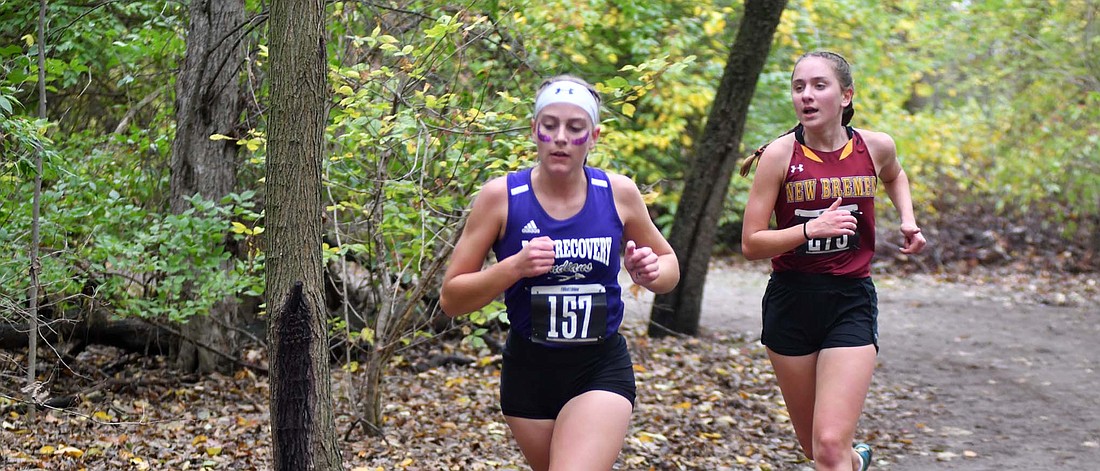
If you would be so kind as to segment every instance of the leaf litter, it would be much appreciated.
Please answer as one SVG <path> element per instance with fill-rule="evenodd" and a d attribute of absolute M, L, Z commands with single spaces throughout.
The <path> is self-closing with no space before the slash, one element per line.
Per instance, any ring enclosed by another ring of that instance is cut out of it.
<path fill-rule="evenodd" d="M 265 470 L 271 467 L 269 412 L 270 389 L 266 377 L 243 369 L 230 376 L 180 374 L 162 357 L 147 357 L 93 345 L 71 362 L 54 368 L 49 388 L 34 393 L 49 400 L 72 396 L 63 409 L 39 410 L 35 423 L 29 423 L 24 406 L 10 391 L 0 396 L 0 468 L 26 470 L 216 469 Z M 638 384 L 638 399 L 616 470 L 809 470 L 813 468 L 800 451 L 762 345 L 737 333 L 708 332 L 698 337 L 649 338 L 643 320 L 628 318 L 622 329 L 629 342 Z M 527 469 L 498 410 L 500 352 L 487 347 L 475 350 L 455 339 L 440 339 L 412 346 L 396 359 L 382 384 L 384 392 L 382 436 L 368 436 L 360 423 L 359 386 L 365 383 L 365 371 L 332 367 L 337 438 L 347 470 L 509 470 Z M 868 394 L 856 439 L 874 443 L 876 465 L 886 465 L 902 455 L 938 455 L 934 437 L 948 432 L 930 427 L 933 417 L 945 412 L 932 387 L 912 382 L 895 382 L 876 374 Z M 1100 287 L 1093 273 L 1073 274 L 1039 262 L 1050 258 L 1018 257 L 1017 263 L 990 267 L 974 263 L 926 276 L 929 282 L 964 283 L 977 295 L 1011 304 L 1092 305 L 1100 300 Z M 19 366 L 26 364 L 25 352 L 0 351 L 0 372 L 11 391 L 23 381 Z M 420 359 L 441 353 L 471 358 L 469 364 L 424 368 Z M 504 332 L 489 332 L 493 346 L 502 343 Z M 260 350 L 251 350 L 252 361 L 263 363 Z M 974 451 L 963 450 L 963 458 L 976 456 Z M 1030 270 L 1019 267 L 1029 259 Z"/>
<path fill-rule="evenodd" d="M 4 469 L 268 469 L 272 466 L 268 401 L 271 393 L 266 377 L 243 369 L 232 375 L 181 375 L 160 358 L 134 356 L 120 363 L 118 350 L 93 346 L 52 384 L 54 397 L 92 388 L 67 410 L 39 410 L 37 422 L 30 424 L 17 401 L 0 398 L 3 414 L 1 445 Z M 635 362 L 638 396 L 630 427 L 615 470 L 810 470 L 810 464 L 800 451 L 762 345 L 734 334 L 708 333 L 698 337 L 648 338 L 642 321 L 629 320 L 622 326 Z M 453 340 L 425 342 L 397 357 L 383 383 L 384 394 L 382 436 L 368 436 L 360 423 L 359 389 L 366 373 L 332 368 L 337 437 L 347 470 L 506 470 L 527 469 L 498 408 L 500 354 L 486 347 L 476 351 Z M 877 460 L 920 451 L 920 427 L 898 428 L 898 422 L 917 422 L 913 411 L 899 411 L 899 400 L 921 396 L 919 385 L 884 386 L 875 378 L 856 439 L 875 442 Z M 442 351 L 475 359 L 468 364 L 419 369 L 413 360 Z M 14 354 L 5 361 L 10 364 L 26 361 Z M 503 340 L 503 332 L 493 332 L 498 341 Z"/>

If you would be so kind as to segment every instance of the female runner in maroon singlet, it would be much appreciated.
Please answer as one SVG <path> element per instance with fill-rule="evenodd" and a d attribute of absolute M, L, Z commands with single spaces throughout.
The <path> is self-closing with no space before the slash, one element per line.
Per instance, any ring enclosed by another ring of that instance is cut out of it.
<path fill-rule="evenodd" d="M 829 52 L 812 52 L 798 59 L 791 78 L 791 95 L 799 125 L 759 150 L 742 165 L 742 175 L 747 175 L 754 161 L 759 160 L 743 219 L 742 251 L 749 260 L 772 258 L 773 272 L 763 299 L 762 342 L 766 347 L 802 450 L 819 471 L 866 471 L 871 461 L 871 448 L 862 442 L 853 448 L 852 443 L 875 365 L 877 350 L 877 295 L 869 273 L 875 245 L 875 193 L 880 183 L 899 212 L 904 240 L 903 254 L 918 254 L 926 243 L 914 217 L 908 179 L 898 160 L 893 139 L 885 133 L 849 128 L 854 90 L 849 64 L 841 56 Z M 776 228 L 768 227 L 774 213 Z"/>

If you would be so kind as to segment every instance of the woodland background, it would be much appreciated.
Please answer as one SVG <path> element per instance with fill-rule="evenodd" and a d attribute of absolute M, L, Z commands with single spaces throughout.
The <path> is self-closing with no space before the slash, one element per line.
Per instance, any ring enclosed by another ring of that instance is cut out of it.
<path fill-rule="evenodd" d="M 247 0 L 234 12 L 219 1 L 47 1 L 46 36 L 38 36 L 39 2 L 0 0 L 0 398 L 4 460 L 30 467 L 266 468 L 267 437 L 268 300 L 265 296 L 265 189 L 271 80 L 268 2 Z M 493 422 L 491 384 L 504 329 L 501 303 L 454 322 L 436 312 L 439 278 L 465 209 L 482 181 L 533 162 L 534 148 L 527 133 L 535 86 L 546 76 L 570 72 L 595 82 L 604 96 L 603 135 L 590 163 L 632 176 L 642 188 L 658 226 L 669 234 L 693 157 L 745 7 L 738 1 L 463 1 L 325 2 L 328 92 L 322 173 L 324 282 L 339 433 L 346 442 L 345 461 L 363 466 L 468 469 L 505 467 L 516 459 L 501 421 Z M 891 1 L 789 1 L 782 15 L 745 122 L 740 153 L 746 155 L 795 123 L 787 87 L 794 60 L 806 51 L 828 48 L 852 62 L 856 89 L 854 126 L 890 132 L 911 181 L 920 224 L 932 242 L 928 254 L 910 259 L 879 257 L 876 273 L 912 270 L 960 276 L 987 268 L 1035 275 L 1093 273 L 1100 267 L 1100 7 L 1089 0 Z M 766 368 L 738 338 L 704 348 L 681 336 L 656 350 L 676 361 L 725 361 L 728 381 L 740 385 L 742 398 L 707 398 L 708 385 L 669 410 L 716 401 L 743 401 L 746 418 L 713 419 L 757 423 L 746 432 L 762 438 L 730 453 L 749 469 L 773 469 L 798 457 L 772 416 L 751 412 L 775 400 Z M 388 440 L 387 433 L 426 419 L 398 406 L 417 404 L 431 375 L 444 375 L 448 396 L 433 399 L 483 411 L 468 419 L 435 410 L 434 430 L 468 450 L 441 466 Z M 660 424 L 632 435 L 624 467 L 690 468 L 690 445 L 670 453 Z M 749 179 L 734 177 L 714 234 L 716 254 L 735 258 Z M 885 244 L 894 243 L 895 213 L 883 197 L 879 218 Z M 195 411 L 194 401 L 216 401 L 225 401 L 221 412 Z M 709 355 L 745 349 L 745 363 Z M 477 457 L 486 451 L 510 455 L 494 465 Z M 28 350 L 32 322 L 37 322 L 41 341 Z M 206 127 L 194 123 L 215 123 L 221 113 L 230 125 Z M 477 448 L 486 435 L 500 443 Z"/>

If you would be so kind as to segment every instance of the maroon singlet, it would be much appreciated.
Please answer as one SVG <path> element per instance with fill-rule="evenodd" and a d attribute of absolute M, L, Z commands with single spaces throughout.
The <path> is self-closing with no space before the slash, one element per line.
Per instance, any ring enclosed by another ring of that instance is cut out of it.
<path fill-rule="evenodd" d="M 797 248 L 771 259 L 774 272 L 792 271 L 860 278 L 870 276 L 870 263 L 874 253 L 875 239 L 874 199 L 878 183 L 874 165 L 864 140 L 858 132 L 849 128 L 850 140 L 840 149 L 829 152 L 811 149 L 796 139 L 786 175 L 774 208 L 779 229 L 798 226 L 818 216 L 839 197 L 844 197 L 840 209 L 857 210 L 857 235 L 815 239 L 805 242 Z"/>

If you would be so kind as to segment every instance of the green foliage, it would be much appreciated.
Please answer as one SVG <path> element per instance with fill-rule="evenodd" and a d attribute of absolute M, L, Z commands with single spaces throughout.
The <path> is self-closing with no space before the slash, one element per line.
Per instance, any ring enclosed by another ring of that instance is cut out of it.
<path fill-rule="evenodd" d="M 213 303 L 227 296 L 262 294 L 262 255 L 252 251 L 237 259 L 231 259 L 225 243 L 228 234 L 232 233 L 230 221 L 253 222 L 260 216 L 253 212 L 253 194 L 231 195 L 219 205 L 196 198 L 190 199 L 193 207 L 180 216 L 149 210 L 140 203 L 140 190 L 149 186 L 140 184 L 141 173 L 131 172 L 116 180 L 104 175 L 76 173 L 64 167 L 65 160 L 48 153 L 46 176 L 52 180 L 42 193 L 41 243 L 43 248 L 40 279 L 50 300 L 63 310 L 83 300 L 70 297 L 78 292 L 95 296 L 102 302 L 108 302 L 118 315 L 185 321 L 192 316 L 206 312 Z M 0 287 L 0 298 L 21 299 L 30 280 L 14 275 L 29 265 L 25 244 L 3 244 L 1 257 L 10 261 L 11 270 L 3 270 L 7 282 Z M 29 242 L 31 215 L 29 205 L 19 205 L 19 209 L 13 210 L 0 231 L 6 240 Z M 6 180 L 3 193 L 17 195 L 16 202 L 30 192 L 32 176 L 23 174 L 23 178 Z M 115 155 L 93 150 L 86 158 L 101 162 Z M 248 232 L 233 235 L 247 244 Z M 111 169 L 111 164 L 84 168 Z M 184 289 L 196 294 L 190 298 L 183 297 Z"/>
<path fill-rule="evenodd" d="M 490 328 L 495 324 L 501 323 L 507 325 L 508 321 L 506 309 L 504 303 L 499 301 L 493 301 L 490 304 L 479 310 L 469 314 L 469 324 L 465 325 L 462 329 L 464 335 L 462 342 L 466 343 L 477 350 L 487 346 L 483 337 L 490 332 Z"/>
<path fill-rule="evenodd" d="M 105 2 L 93 6 L 48 2 L 46 49 L 46 79 L 49 113 L 60 129 L 70 133 L 92 128 L 102 133 L 112 131 L 126 113 L 136 111 L 133 119 L 146 123 L 153 121 L 159 108 L 171 105 L 170 86 L 174 84 L 175 68 L 182 58 L 186 23 L 186 8 L 179 2 L 143 1 L 139 2 Z M 6 45 L 0 52 L 0 60 L 8 58 L 4 80 L 18 89 L 18 96 L 25 105 L 37 103 L 37 47 L 38 2 L 0 2 L 0 45 Z M 153 93 L 159 93 L 163 98 L 139 110 L 134 109 L 138 102 Z M 19 54 L 11 54 L 17 45 L 22 49 Z M 160 121 L 161 130 L 168 126 L 170 122 Z"/>
<path fill-rule="evenodd" d="M 459 6 L 431 0 L 412 0 L 395 9 L 359 2 L 330 3 L 330 81 L 333 93 L 325 175 L 330 230 L 341 234 L 341 246 L 326 248 L 329 261 L 344 255 L 365 261 L 378 283 L 390 279 L 397 304 L 419 302 L 408 289 L 431 275 L 477 190 L 489 178 L 535 163 L 528 127 L 535 88 L 545 77 L 569 72 L 594 82 L 604 98 L 601 140 L 589 162 L 631 176 L 641 185 L 659 226 L 667 232 L 694 146 L 705 120 L 741 15 L 741 2 L 472 0 Z M 50 3 L 47 74 L 49 121 L 37 120 L 36 2 L 0 2 L 0 241 L 0 296 L 19 301 L 24 295 L 35 152 L 43 156 L 43 277 L 50 299 L 71 301 L 89 285 L 122 314 L 184 319 L 202 310 L 200 304 L 231 293 L 258 294 L 263 261 L 258 239 L 263 229 L 252 193 L 261 190 L 266 137 L 261 106 L 251 110 L 239 129 L 211 137 L 234 139 L 248 156 L 239 172 L 241 193 L 219 204 L 196 201 L 187 215 L 167 216 L 168 158 L 174 131 L 173 78 L 184 54 L 187 5 L 158 0 L 85 5 Z M 794 60 L 811 49 L 833 49 L 851 60 L 856 83 L 856 126 L 890 132 L 896 140 L 922 215 L 953 205 L 978 205 L 1005 212 L 1044 211 L 1068 232 L 1086 230 L 1100 218 L 1100 84 L 1095 2 L 1032 0 L 965 2 L 823 0 L 789 3 L 776 35 L 769 61 L 759 79 L 739 155 L 745 155 L 795 124 L 788 83 Z M 248 75 L 250 99 L 263 103 L 266 53 L 260 36 L 246 38 L 251 57 L 241 67 Z M 729 241 L 738 227 L 751 179 L 734 178 L 721 222 Z M 204 297 L 184 306 L 174 297 L 187 283 Z M 242 258 L 229 258 L 224 245 L 236 237 Z M 485 327 L 476 314 L 469 335 Z"/>
<path fill-rule="evenodd" d="M 332 205 L 337 221 L 372 221 L 366 233 L 350 233 L 352 243 L 361 243 L 366 255 L 397 270 L 411 263 L 418 267 L 430 259 L 440 239 L 435 234 L 466 206 L 470 191 L 485 178 L 484 172 L 517 167 L 523 140 L 512 128 L 519 118 L 512 113 L 516 104 L 506 96 L 497 101 L 498 92 L 480 83 L 444 82 L 428 77 L 428 66 L 442 63 L 459 52 L 461 41 L 459 29 L 478 28 L 476 16 L 469 26 L 452 17 L 444 16 L 401 39 L 375 29 L 367 36 L 352 36 L 351 47 L 368 48 L 379 66 L 375 67 L 362 63 L 332 70 L 337 101 L 329 131 L 334 148 L 326 167 L 329 181 L 342 183 L 331 187 Z M 500 148 L 507 152 L 490 152 Z"/>
<path fill-rule="evenodd" d="M 175 322 L 186 322 L 192 317 L 206 313 L 213 304 L 227 297 L 262 293 L 263 282 L 254 271 L 262 265 L 262 259 L 235 260 L 225 248 L 224 240 L 236 208 L 240 214 L 247 214 L 250 201 L 237 195 L 237 200 L 245 203 L 247 207 L 223 206 L 195 197 L 189 199 L 192 207 L 181 214 L 160 215 L 147 213 L 138 207 L 120 200 L 116 191 L 108 194 L 108 204 L 120 213 L 120 218 L 134 229 L 118 233 L 102 229 L 98 232 L 94 249 L 88 255 L 91 272 L 106 275 L 100 286 L 102 297 L 113 305 L 118 315 L 165 319 Z"/>
<path fill-rule="evenodd" d="M 55 125 L 16 114 L 0 121 L 0 142 L 4 156 L 0 178 L 0 209 L 0 239 L 13 242 L 0 245 L 0 258 L 6 261 L 0 269 L 0 299 L 23 300 L 29 283 L 26 274 L 32 221 L 31 203 L 35 173 L 33 161 L 39 149 L 43 162 L 40 227 L 41 281 L 45 298 L 61 311 L 82 304 L 86 294 L 111 304 L 115 313 L 181 321 L 207 310 L 212 302 L 229 295 L 258 294 L 263 289 L 259 275 L 263 259 L 257 255 L 230 262 L 225 248 L 230 218 L 253 222 L 259 215 L 251 212 L 253 194 L 235 195 L 222 207 L 195 200 L 195 208 L 183 215 L 166 215 L 167 175 L 162 167 L 149 164 L 166 161 L 170 137 L 155 130 L 132 127 L 120 134 L 70 133 L 61 145 L 47 137 Z M 17 102 L 14 84 L 1 87 L 0 98 Z M 193 289 L 199 294 L 185 303 L 179 302 L 183 288 Z"/>

